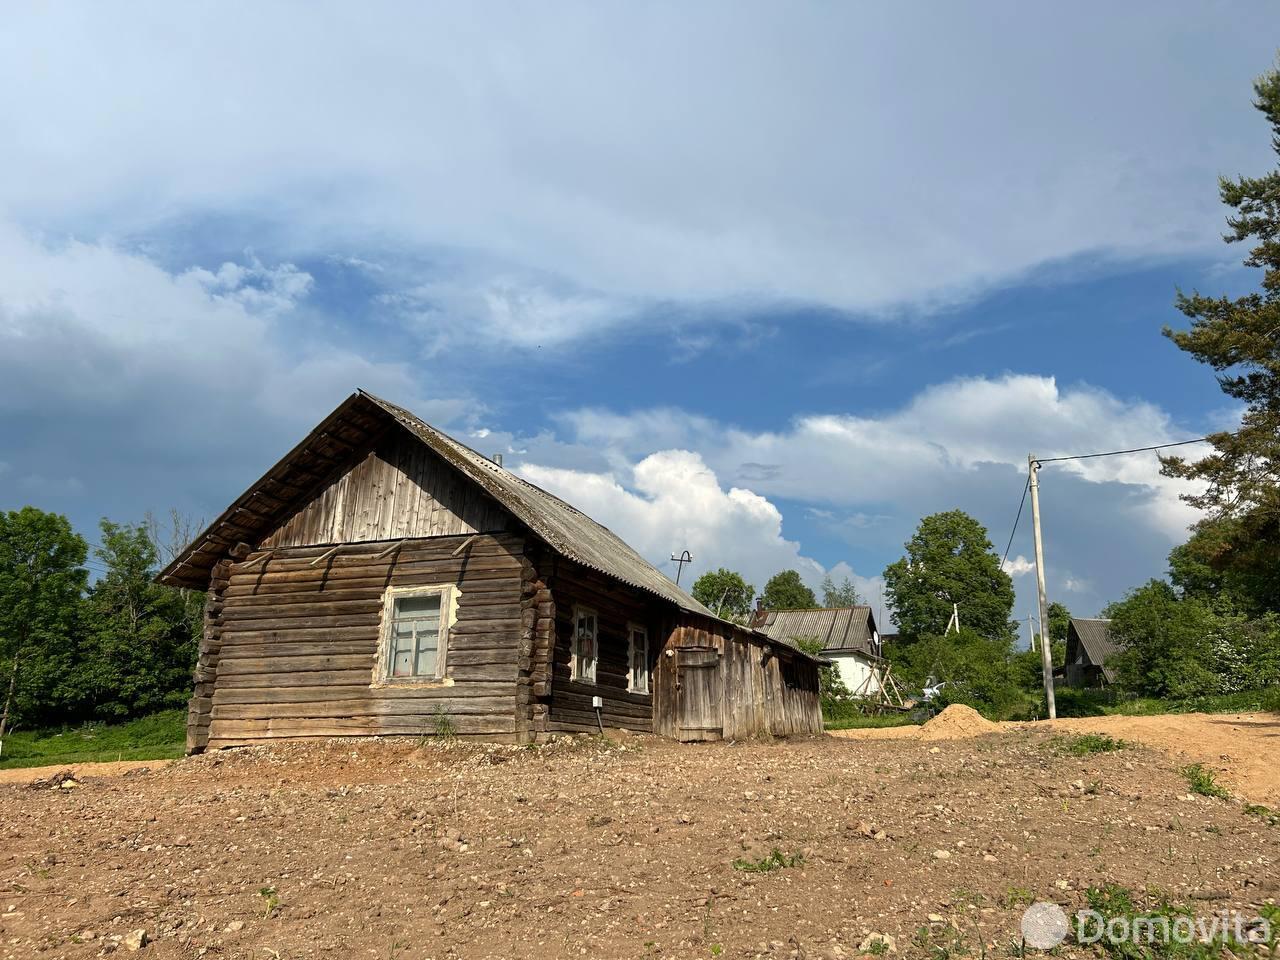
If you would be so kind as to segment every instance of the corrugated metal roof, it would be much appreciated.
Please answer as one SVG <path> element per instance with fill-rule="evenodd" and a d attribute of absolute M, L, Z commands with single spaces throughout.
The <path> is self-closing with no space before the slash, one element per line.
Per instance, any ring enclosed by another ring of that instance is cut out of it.
<path fill-rule="evenodd" d="M 673 602 L 682 609 L 717 619 L 713 613 L 654 567 L 617 535 L 559 498 L 521 478 L 446 434 L 432 427 L 403 408 L 362 391 L 363 395 L 393 416 L 398 422 L 478 484 L 562 555 L 579 563 Z"/>
<path fill-rule="evenodd" d="M 878 656 L 879 651 L 875 642 L 876 627 L 871 609 L 868 605 L 855 607 L 778 610 L 766 611 L 764 616 L 753 623 L 756 629 L 775 639 L 790 643 L 795 638 L 815 638 L 823 642 L 823 654 L 853 651 Z"/>
<path fill-rule="evenodd" d="M 674 604 L 680 610 L 716 621 L 775 643 L 779 641 L 763 632 L 719 617 L 665 576 L 614 533 L 559 498 L 521 478 L 398 406 L 361 390 L 351 396 L 247 490 L 155 578 L 163 584 L 206 589 L 213 566 L 239 543 L 254 545 L 290 513 L 298 499 L 335 471 L 380 429 L 392 429 L 392 421 L 409 431 L 481 488 L 562 556 Z M 797 650 L 797 654 L 824 664 L 829 662 Z M 784 637 L 781 644 L 796 650 Z"/>
<path fill-rule="evenodd" d="M 1112 639 L 1109 631 L 1110 619 L 1071 618 L 1068 646 L 1073 632 L 1084 652 L 1087 662 L 1102 668 L 1104 677 L 1108 683 L 1115 683 L 1115 670 L 1107 665 L 1107 660 L 1123 649 Z M 1068 651 L 1068 662 L 1072 660 L 1072 651 Z"/>

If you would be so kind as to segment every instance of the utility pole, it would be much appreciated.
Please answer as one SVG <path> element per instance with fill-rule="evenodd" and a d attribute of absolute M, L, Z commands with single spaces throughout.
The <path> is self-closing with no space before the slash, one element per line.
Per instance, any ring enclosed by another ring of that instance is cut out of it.
<path fill-rule="evenodd" d="M 684 565 L 691 563 L 693 558 L 687 548 L 678 556 L 674 554 L 670 557 L 671 561 L 677 563 L 677 571 L 676 584 L 679 585 Z"/>
<path fill-rule="evenodd" d="M 1033 616 L 1029 614 L 1027 619 L 1029 646 L 1030 651 L 1035 652 L 1036 646 L 1035 636 L 1032 625 Z"/>
<path fill-rule="evenodd" d="M 1028 454 L 1028 461 L 1031 498 L 1038 594 L 1039 617 L 1041 626 L 1041 656 L 1043 680 L 1049 719 L 1056 719 L 1056 708 L 1052 672 L 1051 645 L 1047 636 L 1047 604 L 1038 487 L 1038 472 L 1040 465 L 1032 454 Z"/>

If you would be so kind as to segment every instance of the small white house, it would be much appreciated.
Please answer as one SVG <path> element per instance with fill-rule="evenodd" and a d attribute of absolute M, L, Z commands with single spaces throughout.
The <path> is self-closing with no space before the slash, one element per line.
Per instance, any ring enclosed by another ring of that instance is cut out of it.
<path fill-rule="evenodd" d="M 821 655 L 833 662 L 846 686 L 854 696 L 871 696 L 879 693 L 883 667 L 881 638 L 870 606 L 855 607 L 775 610 L 758 610 L 751 625 L 775 639 L 793 643 L 801 639 L 817 639 L 823 644 Z"/>

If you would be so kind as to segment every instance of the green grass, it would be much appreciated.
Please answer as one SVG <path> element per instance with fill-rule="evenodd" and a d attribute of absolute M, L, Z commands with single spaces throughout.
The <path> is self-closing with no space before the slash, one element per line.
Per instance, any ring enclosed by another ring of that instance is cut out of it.
<path fill-rule="evenodd" d="M 1177 700 L 1143 697 L 1114 699 L 1114 695 L 1095 691 L 1062 689 L 1057 692 L 1058 716 L 1068 717 L 1114 715 L 1137 716 L 1198 712 L 1211 713 L 1280 711 L 1280 687 L 1273 686 L 1235 693 L 1197 697 Z"/>
<path fill-rule="evenodd" d="M 1249 815 L 1258 817 L 1271 826 L 1275 826 L 1280 825 L 1280 814 L 1264 805 L 1250 803 L 1245 805 L 1244 812 Z"/>
<path fill-rule="evenodd" d="M 1192 793 L 1204 796 L 1222 799 L 1230 799 L 1230 793 L 1221 785 L 1217 782 L 1215 774 L 1197 763 L 1183 768 L 1181 772 L 1186 780 Z"/>
<path fill-rule="evenodd" d="M 1274 926 L 1269 937 L 1255 945 L 1256 952 L 1231 940 L 1227 931 L 1218 932 L 1210 941 L 1183 943 L 1174 938 L 1156 937 L 1153 942 L 1126 940 L 1113 941 L 1104 935 L 1095 947 L 1105 956 L 1120 960 L 1217 960 L 1224 956 L 1276 956 L 1276 932 Z M 1140 906 L 1129 891 L 1117 885 L 1109 884 L 1101 887 L 1091 887 L 1086 893 L 1087 905 L 1101 916 L 1103 925 L 1115 919 L 1123 919 L 1131 931 L 1137 921 L 1154 921 L 1157 931 L 1171 926 L 1180 918 L 1193 923 L 1204 913 L 1192 906 L 1158 896 L 1150 906 Z M 1280 919 L 1280 909 L 1274 906 L 1263 906 L 1259 912 L 1271 924 Z M 1076 935 L 1082 934 L 1081 926 L 1077 920 Z M 1223 948 L 1234 948 L 1233 953 L 1226 953 Z"/>
<path fill-rule="evenodd" d="M 770 872 L 777 869 L 795 867 L 803 864 L 803 857 L 798 853 L 788 856 L 782 853 L 775 847 L 770 854 L 758 860 L 736 859 L 732 862 L 733 869 L 745 872 L 758 873 Z"/>
<path fill-rule="evenodd" d="M 1062 751 L 1074 756 L 1084 756 L 1121 750 L 1129 746 L 1126 741 L 1103 734 L 1090 734 L 1056 737 L 1053 740 L 1055 746 Z"/>
<path fill-rule="evenodd" d="M 116 725 L 90 724 L 78 728 L 55 730 L 18 731 L 5 738 L 0 763 L 0 769 L 20 768 L 103 761 L 167 759 L 182 756 L 185 749 L 186 710 L 173 709 Z"/>

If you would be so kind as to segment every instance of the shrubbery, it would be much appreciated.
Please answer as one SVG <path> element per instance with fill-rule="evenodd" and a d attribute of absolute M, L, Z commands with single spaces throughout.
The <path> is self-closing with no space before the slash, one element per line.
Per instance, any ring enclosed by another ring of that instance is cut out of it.
<path fill-rule="evenodd" d="M 85 568 L 90 547 L 65 518 L 29 507 L 0 515 L 0 712 L 8 705 L 8 719 L 0 727 L 55 727 L 89 721 L 117 721 L 187 704 L 202 618 L 203 594 L 160 586 L 151 580 L 161 561 L 155 533 L 147 527 L 100 522 L 100 543 L 93 551 L 101 573 L 91 585 Z"/>

